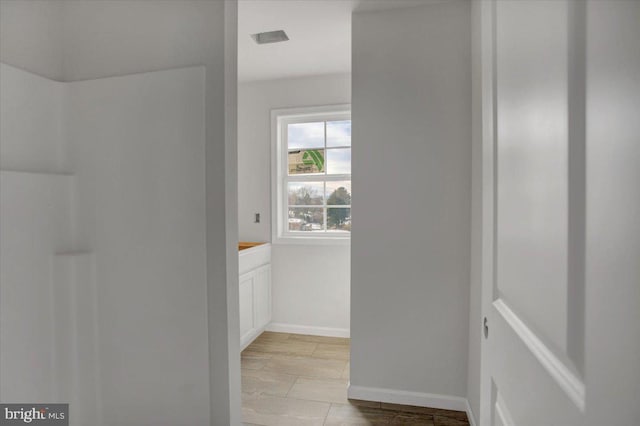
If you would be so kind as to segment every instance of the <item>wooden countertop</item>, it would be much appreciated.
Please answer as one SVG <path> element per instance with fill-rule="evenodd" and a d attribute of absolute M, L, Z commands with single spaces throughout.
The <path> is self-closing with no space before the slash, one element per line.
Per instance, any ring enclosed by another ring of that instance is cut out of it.
<path fill-rule="evenodd" d="M 238 250 L 240 251 L 251 248 L 261 245 L 266 244 L 263 242 L 239 242 L 238 245 Z"/>

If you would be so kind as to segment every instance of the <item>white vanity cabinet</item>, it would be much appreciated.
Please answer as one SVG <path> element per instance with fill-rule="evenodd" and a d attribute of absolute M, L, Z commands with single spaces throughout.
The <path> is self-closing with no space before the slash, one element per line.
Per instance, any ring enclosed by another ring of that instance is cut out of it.
<path fill-rule="evenodd" d="M 239 252 L 239 292 L 241 351 L 245 348 L 261 333 L 271 320 L 271 253 L 271 245 L 266 243 Z"/>

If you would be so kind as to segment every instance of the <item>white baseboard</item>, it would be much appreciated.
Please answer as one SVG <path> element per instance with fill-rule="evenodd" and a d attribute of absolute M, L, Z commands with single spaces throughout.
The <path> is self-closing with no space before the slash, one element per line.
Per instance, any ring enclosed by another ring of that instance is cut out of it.
<path fill-rule="evenodd" d="M 434 408 L 467 412 L 468 404 L 466 398 L 444 395 L 414 392 L 370 387 L 356 386 L 349 384 L 348 391 L 348 398 L 353 399 L 381 402 Z"/>
<path fill-rule="evenodd" d="M 288 333 L 297 334 L 302 334 L 320 336 L 350 338 L 350 329 L 320 327 L 301 325 L 282 323 L 271 323 L 266 326 L 265 330 L 267 331 Z"/>
<path fill-rule="evenodd" d="M 470 426 L 476 426 L 475 418 L 472 410 L 468 400 L 466 400 L 466 411 Z"/>

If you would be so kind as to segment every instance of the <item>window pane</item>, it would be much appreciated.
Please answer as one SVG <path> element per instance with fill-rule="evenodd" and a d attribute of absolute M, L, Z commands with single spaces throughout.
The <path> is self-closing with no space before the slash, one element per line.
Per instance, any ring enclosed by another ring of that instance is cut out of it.
<path fill-rule="evenodd" d="M 308 174 L 313 174 L 324 173 L 325 167 L 325 149 L 313 149 L 309 150 L 304 150 L 288 151 L 288 171 L 289 175 Z"/>
<path fill-rule="evenodd" d="M 288 183 L 288 202 L 290 206 L 297 205 L 323 205 L 323 194 L 324 190 L 322 182 L 306 182 L 304 183 Z"/>
<path fill-rule="evenodd" d="M 324 148 L 324 122 L 310 122 L 308 123 L 301 123 L 289 124 L 287 127 L 288 133 L 288 149 L 320 148 Z"/>
<path fill-rule="evenodd" d="M 351 146 L 351 120 L 345 120 L 343 121 L 328 121 L 326 130 L 327 134 L 327 147 L 334 147 Z"/>
<path fill-rule="evenodd" d="M 351 181 L 328 181 L 326 184 L 326 193 L 327 205 L 351 205 Z"/>
<path fill-rule="evenodd" d="M 351 232 L 351 208 L 333 208 L 329 207 L 327 210 L 327 225 L 328 231 L 344 231 Z"/>
<path fill-rule="evenodd" d="M 327 150 L 326 154 L 327 172 L 329 174 L 351 174 L 351 148 L 346 149 L 335 149 Z"/>
<path fill-rule="evenodd" d="M 309 231 L 324 232 L 324 208 L 301 208 L 291 207 L 288 212 L 288 225 L 289 231 Z"/>

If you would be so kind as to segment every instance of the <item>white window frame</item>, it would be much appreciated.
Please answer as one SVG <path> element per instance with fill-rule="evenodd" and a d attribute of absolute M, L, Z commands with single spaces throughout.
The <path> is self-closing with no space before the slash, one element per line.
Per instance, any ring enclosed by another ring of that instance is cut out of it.
<path fill-rule="evenodd" d="M 346 104 L 335 105 L 278 109 L 271 111 L 272 143 L 271 167 L 272 243 L 277 244 L 349 245 L 351 238 L 351 233 L 312 233 L 305 231 L 288 231 L 288 213 L 284 214 L 288 202 L 288 193 L 284 186 L 288 183 L 287 160 L 288 147 L 286 137 L 283 131 L 284 126 L 289 124 L 314 121 L 351 120 L 351 104 Z M 351 174 L 342 174 L 340 175 L 325 175 L 320 178 L 325 181 L 336 181 L 351 180 Z M 295 181 L 318 181 L 319 175 L 311 175 L 309 176 L 296 176 Z"/>

